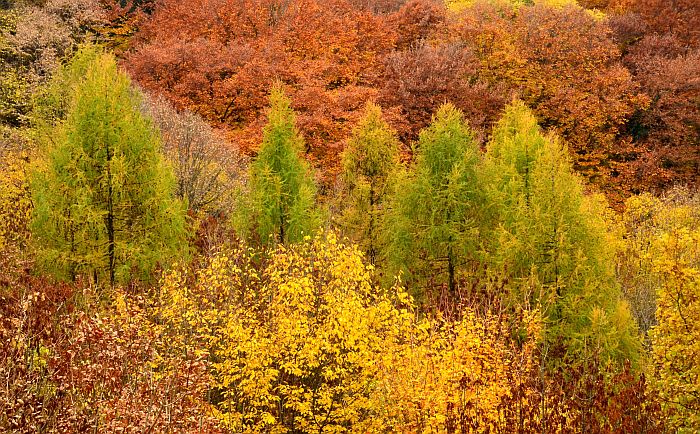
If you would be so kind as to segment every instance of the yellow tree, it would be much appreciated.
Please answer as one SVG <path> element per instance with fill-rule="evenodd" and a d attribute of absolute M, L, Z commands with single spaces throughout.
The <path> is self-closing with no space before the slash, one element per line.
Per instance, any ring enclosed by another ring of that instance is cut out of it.
<path fill-rule="evenodd" d="M 187 288 L 183 275 L 174 271 L 166 277 L 162 290 L 163 300 L 170 300 L 161 313 L 165 321 L 184 331 L 181 335 L 200 336 L 200 341 L 190 341 L 190 348 L 202 345 L 212 354 L 213 387 L 217 392 L 216 412 L 225 427 L 235 432 L 346 432 L 348 427 L 364 432 L 381 432 L 383 421 L 376 417 L 376 403 L 371 400 L 378 373 L 377 357 L 394 331 L 398 312 L 394 305 L 395 293 L 380 291 L 372 285 L 371 266 L 365 266 L 357 248 L 340 244 L 335 235 L 329 234 L 286 247 L 281 245 L 271 252 L 261 267 L 253 265 L 261 259 L 252 250 L 241 249 L 216 255 L 208 266 L 199 273 L 194 288 Z"/>
<path fill-rule="evenodd" d="M 640 260 L 650 264 L 657 290 L 656 326 L 652 327 L 649 333 L 652 344 L 652 357 L 655 374 L 654 385 L 661 398 L 671 426 L 681 432 L 698 432 L 700 428 L 700 342 L 700 225 L 699 195 L 683 204 L 674 204 L 667 200 L 664 212 L 659 213 L 657 208 L 658 229 L 649 238 L 648 250 L 642 252 Z M 651 209 L 647 214 L 653 214 Z"/>
<path fill-rule="evenodd" d="M 662 276 L 662 284 L 658 291 L 657 319 L 659 324 L 651 330 L 654 363 L 657 375 L 656 386 L 668 413 L 672 425 L 684 432 L 697 432 L 700 428 L 700 347 L 700 230 L 689 230 L 685 229 L 662 235 L 658 240 L 660 255 L 656 261 L 656 271 Z"/>
<path fill-rule="evenodd" d="M 212 380 L 210 394 L 214 413 L 228 430 L 247 433 L 392 432 L 416 433 L 447 432 L 458 427 L 464 432 L 487 432 L 503 418 L 498 408 L 511 396 L 512 387 L 520 387 L 524 373 L 536 366 L 534 352 L 539 325 L 539 316 L 527 313 L 527 338 L 522 340 L 522 348 L 514 348 L 505 321 L 494 315 L 481 317 L 467 310 L 460 322 L 418 315 L 413 301 L 400 286 L 384 291 L 372 285 L 372 266 L 365 265 L 357 247 L 340 244 L 334 234 L 326 234 L 289 246 L 280 245 L 266 253 L 242 246 L 217 254 L 193 277 L 179 269 L 166 274 L 160 293 L 159 323 L 168 337 L 167 354 L 193 354 L 208 359 Z M 534 402 L 533 390 L 527 389 L 522 396 Z"/>
<path fill-rule="evenodd" d="M 22 243 L 28 239 L 28 227 L 31 216 L 32 204 L 26 175 L 28 155 L 26 151 L 12 150 L 0 150 L 0 250 L 7 248 L 9 244 Z"/>

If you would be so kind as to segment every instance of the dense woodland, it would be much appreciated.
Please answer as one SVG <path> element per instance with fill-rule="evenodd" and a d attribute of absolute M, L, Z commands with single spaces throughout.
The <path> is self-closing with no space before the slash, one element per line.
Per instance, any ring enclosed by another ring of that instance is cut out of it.
<path fill-rule="evenodd" d="M 691 0 L 0 0 L 0 432 L 334 433 L 691 433 L 700 431 L 700 4 Z"/>

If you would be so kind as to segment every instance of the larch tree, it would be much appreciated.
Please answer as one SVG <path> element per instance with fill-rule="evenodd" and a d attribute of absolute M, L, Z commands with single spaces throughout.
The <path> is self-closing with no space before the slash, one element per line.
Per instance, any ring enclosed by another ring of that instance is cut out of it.
<path fill-rule="evenodd" d="M 342 212 L 340 224 L 345 234 L 362 248 L 370 263 L 374 265 L 383 252 L 382 222 L 387 208 L 387 201 L 391 186 L 399 166 L 399 144 L 397 135 L 382 118 L 381 108 L 377 104 L 367 103 L 363 117 L 352 132 L 342 156 L 342 173 L 343 193 L 340 200 Z"/>
<path fill-rule="evenodd" d="M 56 120 L 51 128 L 36 169 L 31 176 L 31 187 L 35 209 L 32 226 L 41 262 L 60 278 L 74 278 L 79 274 L 90 274 L 96 281 L 123 282 L 134 276 L 147 277 L 158 264 L 170 258 L 184 246 L 185 222 L 185 206 L 173 197 L 174 179 L 171 168 L 165 164 L 160 152 L 160 140 L 152 126 L 139 112 L 140 98 L 125 74 L 119 71 L 114 57 L 87 46 L 77 53 L 68 70 L 77 66 L 84 74 L 59 74 L 63 78 L 72 77 L 57 99 L 66 99 L 65 118 Z"/>
<path fill-rule="evenodd" d="M 519 305 L 541 309 L 548 334 L 548 342 L 560 342 L 571 353 L 580 355 L 583 350 L 600 356 L 602 360 L 634 360 L 638 356 L 639 344 L 635 325 L 615 278 L 612 250 L 607 247 L 606 231 L 600 200 L 585 196 L 580 178 L 572 172 L 566 149 L 556 137 L 543 135 L 534 116 L 522 102 L 517 101 L 506 108 L 505 114 L 494 129 L 480 174 L 485 189 L 493 224 L 485 246 L 489 272 L 497 287 L 503 288 L 507 300 Z"/>
<path fill-rule="evenodd" d="M 252 164 L 250 176 L 251 192 L 250 208 L 247 217 L 248 222 L 255 220 L 255 228 L 262 244 L 285 244 L 301 240 L 305 234 L 309 235 L 316 229 L 317 217 L 314 206 L 315 185 L 307 163 L 301 155 L 303 148 L 303 138 L 296 127 L 295 115 L 280 84 L 276 84 L 272 89 L 269 100 L 268 124 L 264 128 L 262 144 L 256 158 Z"/>
<path fill-rule="evenodd" d="M 386 229 L 389 240 L 388 257 L 392 270 L 403 272 L 409 285 L 418 296 L 430 286 L 447 286 L 451 296 L 455 296 L 461 273 L 470 263 L 477 246 L 479 202 L 480 195 L 477 183 L 476 168 L 479 161 L 479 148 L 460 111 L 450 104 L 444 104 L 437 112 L 431 125 L 420 133 L 415 167 L 398 181 Z"/>

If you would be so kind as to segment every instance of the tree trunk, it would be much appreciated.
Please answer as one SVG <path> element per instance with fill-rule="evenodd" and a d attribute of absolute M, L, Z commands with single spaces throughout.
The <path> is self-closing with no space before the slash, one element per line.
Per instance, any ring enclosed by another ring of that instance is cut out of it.
<path fill-rule="evenodd" d="M 108 143 L 106 143 L 107 159 L 106 165 L 107 173 L 107 219 L 108 251 L 109 273 L 110 285 L 114 287 L 115 275 L 115 240 L 114 219 L 113 194 L 111 172 L 111 162 L 112 154 Z"/>

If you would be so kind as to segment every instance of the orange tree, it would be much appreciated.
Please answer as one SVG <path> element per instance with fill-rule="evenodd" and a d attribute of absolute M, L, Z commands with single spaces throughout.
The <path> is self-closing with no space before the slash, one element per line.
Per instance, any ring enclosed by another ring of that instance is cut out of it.
<path fill-rule="evenodd" d="M 595 181 L 616 171 L 615 155 L 619 152 L 620 142 L 618 138 L 621 128 L 636 109 L 646 104 L 646 98 L 637 90 L 631 75 L 621 63 L 619 50 L 613 39 L 606 21 L 598 18 L 577 6 L 556 7 L 541 5 L 515 7 L 498 4 L 477 3 L 461 12 L 455 19 L 451 32 L 456 40 L 473 48 L 482 65 L 482 77 L 489 82 L 502 83 L 516 90 L 525 103 L 533 109 L 545 128 L 554 127 L 567 141 L 574 156 L 575 168 Z"/>
<path fill-rule="evenodd" d="M 203 115 L 213 123 L 226 124 L 232 136 L 246 151 L 253 152 L 257 149 L 267 91 L 274 80 L 279 79 L 287 85 L 299 116 L 299 127 L 305 134 L 307 149 L 313 159 L 328 167 L 337 169 L 338 148 L 351 126 L 354 114 L 374 92 L 370 83 L 378 74 L 379 56 L 390 49 L 394 35 L 380 18 L 368 12 L 355 9 L 344 1 L 295 0 L 283 2 L 267 0 L 249 0 L 234 3 L 223 0 L 188 3 L 166 0 L 159 5 L 135 38 L 135 51 L 125 59 L 125 64 L 138 82 L 148 89 L 163 92 L 180 107 L 187 107 Z"/>

